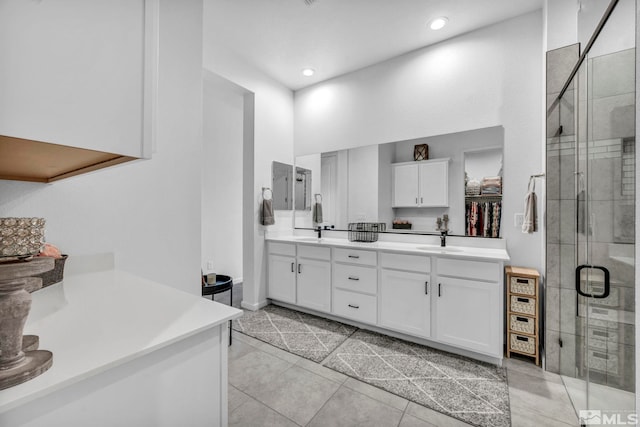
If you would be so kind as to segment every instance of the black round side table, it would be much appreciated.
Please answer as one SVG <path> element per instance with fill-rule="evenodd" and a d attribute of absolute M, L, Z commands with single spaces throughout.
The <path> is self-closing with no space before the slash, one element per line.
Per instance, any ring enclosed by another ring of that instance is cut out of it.
<path fill-rule="evenodd" d="M 226 291 L 230 291 L 230 307 L 233 303 L 233 281 L 231 277 L 226 275 L 221 275 L 219 273 L 216 277 L 216 284 L 208 284 L 206 279 L 206 275 L 202 276 L 202 296 L 210 295 L 212 296 L 212 300 L 214 300 L 214 295 Z M 229 345 L 233 344 L 232 343 L 231 328 L 232 330 L 232 321 L 229 321 Z"/>

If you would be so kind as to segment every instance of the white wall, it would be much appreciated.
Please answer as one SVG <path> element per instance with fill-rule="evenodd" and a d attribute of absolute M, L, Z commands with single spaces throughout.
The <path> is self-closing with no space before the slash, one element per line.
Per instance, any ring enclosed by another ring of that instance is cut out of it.
<path fill-rule="evenodd" d="M 215 28 L 205 25 L 209 17 L 224 9 L 224 0 L 204 0 L 204 53 L 203 60 L 204 68 L 219 75 L 251 92 L 245 99 L 245 139 L 250 132 L 253 138 L 253 159 L 246 159 L 251 153 L 245 152 L 243 164 L 244 174 L 244 212 L 252 216 L 243 220 L 244 233 L 243 238 L 244 258 L 243 308 L 255 308 L 266 303 L 266 259 L 264 251 L 264 237 L 266 229 L 274 233 L 291 231 L 293 222 L 292 211 L 276 211 L 276 225 L 265 227 L 259 224 L 259 207 L 261 200 L 261 188 L 271 186 L 271 164 L 273 160 L 293 164 L 293 92 L 262 73 L 227 50 L 223 44 L 219 43 Z M 247 111 L 247 98 L 253 99 L 252 111 Z M 246 138 L 243 147 L 247 148 Z M 247 178 L 254 182 L 247 182 Z"/>
<path fill-rule="evenodd" d="M 503 218 L 506 224 L 512 223 L 514 214 L 523 211 L 523 200 L 530 174 L 540 173 L 543 168 L 542 150 L 543 136 L 541 125 L 543 118 L 542 96 L 543 88 L 542 64 L 543 32 L 541 15 L 538 11 L 479 30 L 313 86 L 296 92 L 295 101 L 296 138 L 295 155 L 301 155 L 393 141 L 405 140 L 502 125 L 505 133 L 505 185 Z M 543 263 L 541 252 L 542 233 L 526 235 L 512 231 L 505 234 L 512 264 L 533 267 L 542 271 Z"/>
<path fill-rule="evenodd" d="M 139 161 L 79 176 L 47 185 L 0 180 L 0 216 L 40 216 L 47 219 L 46 238 L 70 256 L 114 252 L 117 268 L 196 294 L 200 294 L 200 177 L 202 101 L 202 0 L 186 0 L 182 1 L 160 0 L 159 72 L 156 135 L 156 151 L 151 160 Z M 73 14 L 75 10 L 69 9 L 66 13 Z"/>
<path fill-rule="evenodd" d="M 202 181 L 202 245 L 201 262 L 204 273 L 213 272 L 231 276 L 235 282 L 242 281 L 242 222 L 243 158 L 243 130 L 244 90 L 236 85 L 209 72 L 204 71 L 203 126 Z M 207 267 L 212 262 L 212 268 Z"/>

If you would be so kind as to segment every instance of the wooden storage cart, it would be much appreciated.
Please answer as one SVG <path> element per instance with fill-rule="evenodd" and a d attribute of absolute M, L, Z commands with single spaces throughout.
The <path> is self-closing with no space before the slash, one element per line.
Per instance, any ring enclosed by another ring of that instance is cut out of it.
<path fill-rule="evenodd" d="M 511 358 L 511 352 L 533 357 L 537 366 L 540 364 L 539 344 L 539 272 L 535 269 L 520 267 L 508 266 L 505 268 L 507 289 L 507 309 L 506 328 L 508 332 L 507 343 L 507 357 Z"/>

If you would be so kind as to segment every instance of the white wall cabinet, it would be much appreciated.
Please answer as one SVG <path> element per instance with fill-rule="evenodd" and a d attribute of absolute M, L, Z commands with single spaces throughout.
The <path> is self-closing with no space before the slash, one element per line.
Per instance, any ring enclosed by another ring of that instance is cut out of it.
<path fill-rule="evenodd" d="M 392 165 L 393 171 L 393 180 L 392 207 L 448 207 L 448 168 L 449 158 L 417 162 L 399 163 Z"/>
<path fill-rule="evenodd" d="M 150 136 L 151 76 L 155 74 L 155 20 L 156 0 L 102 0 L 96 1 L 68 0 L 63 3 L 57 2 L 26 1 L 3 2 L 0 8 L 0 55 L 5 61 L 0 69 L 0 135 L 91 149 L 137 157 L 144 157 L 144 143 Z"/>

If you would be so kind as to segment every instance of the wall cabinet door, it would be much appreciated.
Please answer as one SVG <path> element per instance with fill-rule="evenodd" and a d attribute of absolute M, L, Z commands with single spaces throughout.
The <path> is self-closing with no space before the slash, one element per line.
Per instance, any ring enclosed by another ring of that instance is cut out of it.
<path fill-rule="evenodd" d="M 330 312 L 331 308 L 331 263 L 327 261 L 323 261 L 308 259 L 299 259 L 297 269 L 298 274 L 297 283 L 297 304 L 301 306 L 319 311 Z"/>
<path fill-rule="evenodd" d="M 269 254 L 268 259 L 268 290 L 267 294 L 268 298 L 290 303 L 296 304 L 296 258 L 292 256 L 273 254 Z"/>
<path fill-rule="evenodd" d="M 392 207 L 414 207 L 418 205 L 419 182 L 418 177 L 419 170 L 417 164 L 405 164 L 401 165 L 393 165 L 393 200 Z"/>
<path fill-rule="evenodd" d="M 146 67 L 153 68 L 146 46 L 153 46 L 151 26 L 146 24 L 153 2 L 146 0 L 102 0 L 98 1 L 68 0 L 64 2 L 30 1 L 3 2 L 0 23 L 3 32 L 0 38 L 0 56 L 6 60 L 0 70 L 0 134 L 14 137 L 141 157 L 143 141 L 150 129 L 145 122 L 146 108 L 151 105 L 145 94 L 145 84 L 152 87 Z"/>
<path fill-rule="evenodd" d="M 436 298 L 436 337 L 438 341 L 502 358 L 502 332 L 501 325 L 503 313 L 501 307 L 501 287 L 499 283 L 478 281 L 444 277 L 439 277 L 434 292 L 434 298 Z"/>
<path fill-rule="evenodd" d="M 446 161 L 441 161 L 419 164 L 419 185 L 420 189 L 419 204 L 422 207 L 448 207 L 448 160 Z"/>
<path fill-rule="evenodd" d="M 448 166 L 449 158 L 412 163 L 393 164 L 393 188 L 392 207 L 448 207 Z"/>
<path fill-rule="evenodd" d="M 428 338 L 431 334 L 431 324 L 430 320 L 431 314 L 430 304 L 432 292 L 432 285 L 429 280 L 430 276 L 426 274 L 413 273 L 401 271 L 382 269 L 381 274 L 380 299 L 380 326 L 417 336 Z"/>

